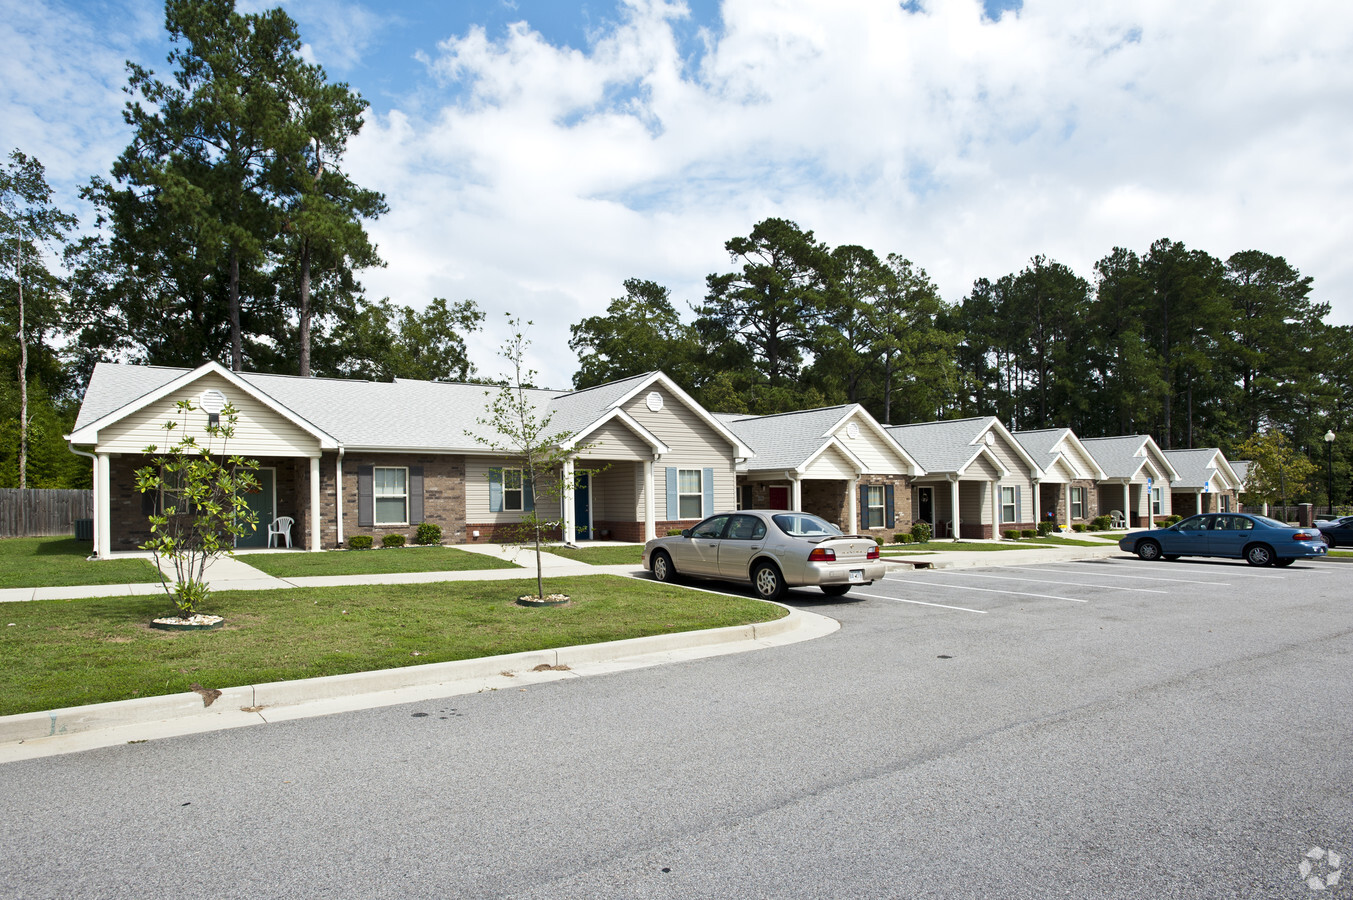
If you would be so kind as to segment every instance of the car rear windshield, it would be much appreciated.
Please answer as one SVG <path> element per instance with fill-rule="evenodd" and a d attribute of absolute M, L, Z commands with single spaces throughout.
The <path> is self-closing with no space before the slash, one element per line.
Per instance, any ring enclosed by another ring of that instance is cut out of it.
<path fill-rule="evenodd" d="M 1270 527 L 1286 528 L 1290 527 L 1286 523 L 1280 522 L 1268 517 L 1260 515 L 1251 515 L 1251 517 L 1257 521 Z"/>
<path fill-rule="evenodd" d="M 777 527 L 787 535 L 798 537 L 830 537 L 841 536 L 842 532 L 834 525 L 814 515 L 799 513 L 776 514 L 772 518 Z"/>

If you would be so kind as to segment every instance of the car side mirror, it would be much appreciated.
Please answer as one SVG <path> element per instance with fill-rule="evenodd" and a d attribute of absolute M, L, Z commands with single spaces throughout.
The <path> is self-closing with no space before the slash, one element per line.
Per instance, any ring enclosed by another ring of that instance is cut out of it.
<path fill-rule="evenodd" d="M 684 538 L 690 538 L 691 534 L 691 529 L 688 528 L 681 531 L 681 536 Z"/>

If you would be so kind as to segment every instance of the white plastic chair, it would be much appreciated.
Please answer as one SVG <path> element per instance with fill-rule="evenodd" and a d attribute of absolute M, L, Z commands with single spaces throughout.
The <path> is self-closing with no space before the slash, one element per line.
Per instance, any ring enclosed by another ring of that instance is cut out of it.
<path fill-rule="evenodd" d="M 275 519 L 268 527 L 268 547 L 274 547 L 274 541 L 280 537 L 284 539 L 287 548 L 291 548 L 292 544 L 290 531 L 295 519 L 288 517 L 282 516 Z"/>
<path fill-rule="evenodd" d="M 1118 529 L 1126 528 L 1126 520 L 1122 511 L 1116 510 L 1110 510 L 1111 528 Z"/>

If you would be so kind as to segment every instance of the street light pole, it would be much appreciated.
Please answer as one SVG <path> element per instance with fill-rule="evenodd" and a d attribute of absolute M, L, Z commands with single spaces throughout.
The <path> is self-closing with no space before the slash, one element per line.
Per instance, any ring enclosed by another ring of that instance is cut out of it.
<path fill-rule="evenodd" d="M 1336 436 L 1331 429 L 1325 434 L 1324 439 L 1327 445 L 1327 475 L 1328 511 L 1331 518 L 1333 517 L 1333 492 L 1332 469 L 1332 446 Z"/>

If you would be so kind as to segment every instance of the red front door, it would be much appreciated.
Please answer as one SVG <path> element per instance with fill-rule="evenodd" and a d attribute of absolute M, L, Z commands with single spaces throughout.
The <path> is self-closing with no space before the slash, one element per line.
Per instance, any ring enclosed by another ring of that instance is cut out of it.
<path fill-rule="evenodd" d="M 789 488 L 786 486 L 772 486 L 768 488 L 769 495 L 768 500 L 770 509 L 779 510 L 787 510 L 790 508 L 789 501 Z"/>

